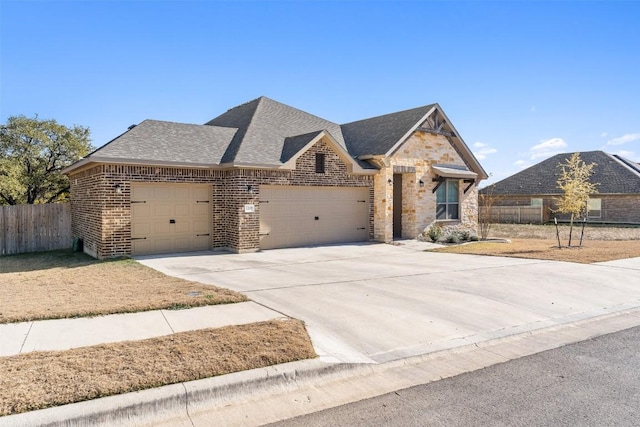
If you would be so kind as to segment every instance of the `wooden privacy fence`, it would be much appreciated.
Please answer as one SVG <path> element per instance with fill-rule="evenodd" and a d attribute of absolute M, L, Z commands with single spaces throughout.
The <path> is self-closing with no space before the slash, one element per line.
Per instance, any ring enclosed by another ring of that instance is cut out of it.
<path fill-rule="evenodd" d="M 543 215 L 543 206 L 494 206 L 490 208 L 484 207 L 480 207 L 480 221 L 483 222 L 502 223 L 509 223 L 528 224 L 532 223 L 536 224 L 540 224 L 544 222 Z"/>
<path fill-rule="evenodd" d="M 54 204 L 0 206 L 0 256 L 20 253 L 44 251 L 70 248 L 72 244 L 71 219 L 71 208 L 70 203 L 58 203 Z"/>

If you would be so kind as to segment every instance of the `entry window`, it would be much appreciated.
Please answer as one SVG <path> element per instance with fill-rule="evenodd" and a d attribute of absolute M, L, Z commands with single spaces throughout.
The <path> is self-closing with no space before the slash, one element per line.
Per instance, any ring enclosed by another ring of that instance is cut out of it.
<path fill-rule="evenodd" d="M 436 214 L 436 219 L 441 220 L 455 220 L 459 219 L 459 180 L 447 180 L 439 186 L 436 192 L 437 203 Z"/>
<path fill-rule="evenodd" d="M 588 218 L 601 218 L 601 199 L 597 198 L 598 199 L 589 199 L 587 203 L 587 214 Z"/>
<path fill-rule="evenodd" d="M 315 172 L 324 174 L 325 172 L 325 154 L 321 153 L 316 153 L 316 161 Z"/>

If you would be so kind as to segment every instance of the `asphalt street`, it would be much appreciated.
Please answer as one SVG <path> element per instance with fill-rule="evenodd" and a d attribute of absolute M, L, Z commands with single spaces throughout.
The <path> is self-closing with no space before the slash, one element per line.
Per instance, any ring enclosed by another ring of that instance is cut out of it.
<path fill-rule="evenodd" d="M 447 379 L 406 389 L 369 399 L 277 423 L 270 425 L 281 427 L 308 426 L 567 426 L 640 426 L 640 326 L 486 368 Z"/>

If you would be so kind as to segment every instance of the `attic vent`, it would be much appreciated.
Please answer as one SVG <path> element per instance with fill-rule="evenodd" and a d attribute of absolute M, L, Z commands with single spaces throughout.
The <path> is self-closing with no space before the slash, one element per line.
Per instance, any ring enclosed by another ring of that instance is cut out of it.
<path fill-rule="evenodd" d="M 129 126 L 128 129 L 129 130 L 130 130 L 136 127 L 137 125 L 135 124 L 133 124 Z"/>

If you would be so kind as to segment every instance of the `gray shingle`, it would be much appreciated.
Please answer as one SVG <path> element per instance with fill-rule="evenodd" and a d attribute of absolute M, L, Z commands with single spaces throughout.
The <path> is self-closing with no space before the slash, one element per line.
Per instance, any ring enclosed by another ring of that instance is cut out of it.
<path fill-rule="evenodd" d="M 317 131 L 306 134 L 290 137 L 285 138 L 281 155 L 280 160 L 282 163 L 286 163 L 288 161 L 303 148 L 317 136 L 323 131 Z"/>
<path fill-rule="evenodd" d="M 348 150 L 353 156 L 376 155 L 384 155 L 414 126 L 436 105 L 432 104 L 416 108 L 366 119 L 345 124 L 341 126 Z"/>
<path fill-rule="evenodd" d="M 377 169 L 370 163 L 356 156 L 385 154 L 424 117 L 434 104 L 341 125 L 329 121 L 265 97 L 261 97 L 233 108 L 203 125 L 185 124 L 148 120 L 120 136 L 90 155 L 95 158 L 108 158 L 148 162 L 208 164 L 212 166 L 223 164 L 279 166 L 291 158 L 321 131 L 327 131 L 354 159 L 363 169 Z"/>
<path fill-rule="evenodd" d="M 147 162 L 154 162 L 189 164 L 218 164 L 237 131 L 235 128 L 196 125 L 152 120 L 145 120 L 139 124 L 92 153 L 91 157 L 140 161 Z"/>
<path fill-rule="evenodd" d="M 564 163 L 574 153 L 563 153 L 552 157 L 481 190 L 481 194 L 486 194 L 490 189 L 494 195 L 531 195 L 560 194 L 561 192 L 557 187 L 557 181 L 561 173 L 559 165 Z M 597 187 L 599 194 L 640 194 L 640 173 L 632 170 L 619 159 L 602 151 L 591 151 L 589 152 L 580 152 L 580 158 L 587 164 L 596 163 L 592 177 L 591 182 L 600 184 Z"/>
<path fill-rule="evenodd" d="M 250 102 L 234 108 L 208 122 L 207 125 L 226 126 L 239 128 L 237 135 L 224 156 L 224 162 L 232 162 L 238 164 L 252 164 L 279 165 L 286 138 L 327 130 L 341 146 L 345 147 L 344 139 L 339 125 L 265 97 L 261 97 Z"/>

